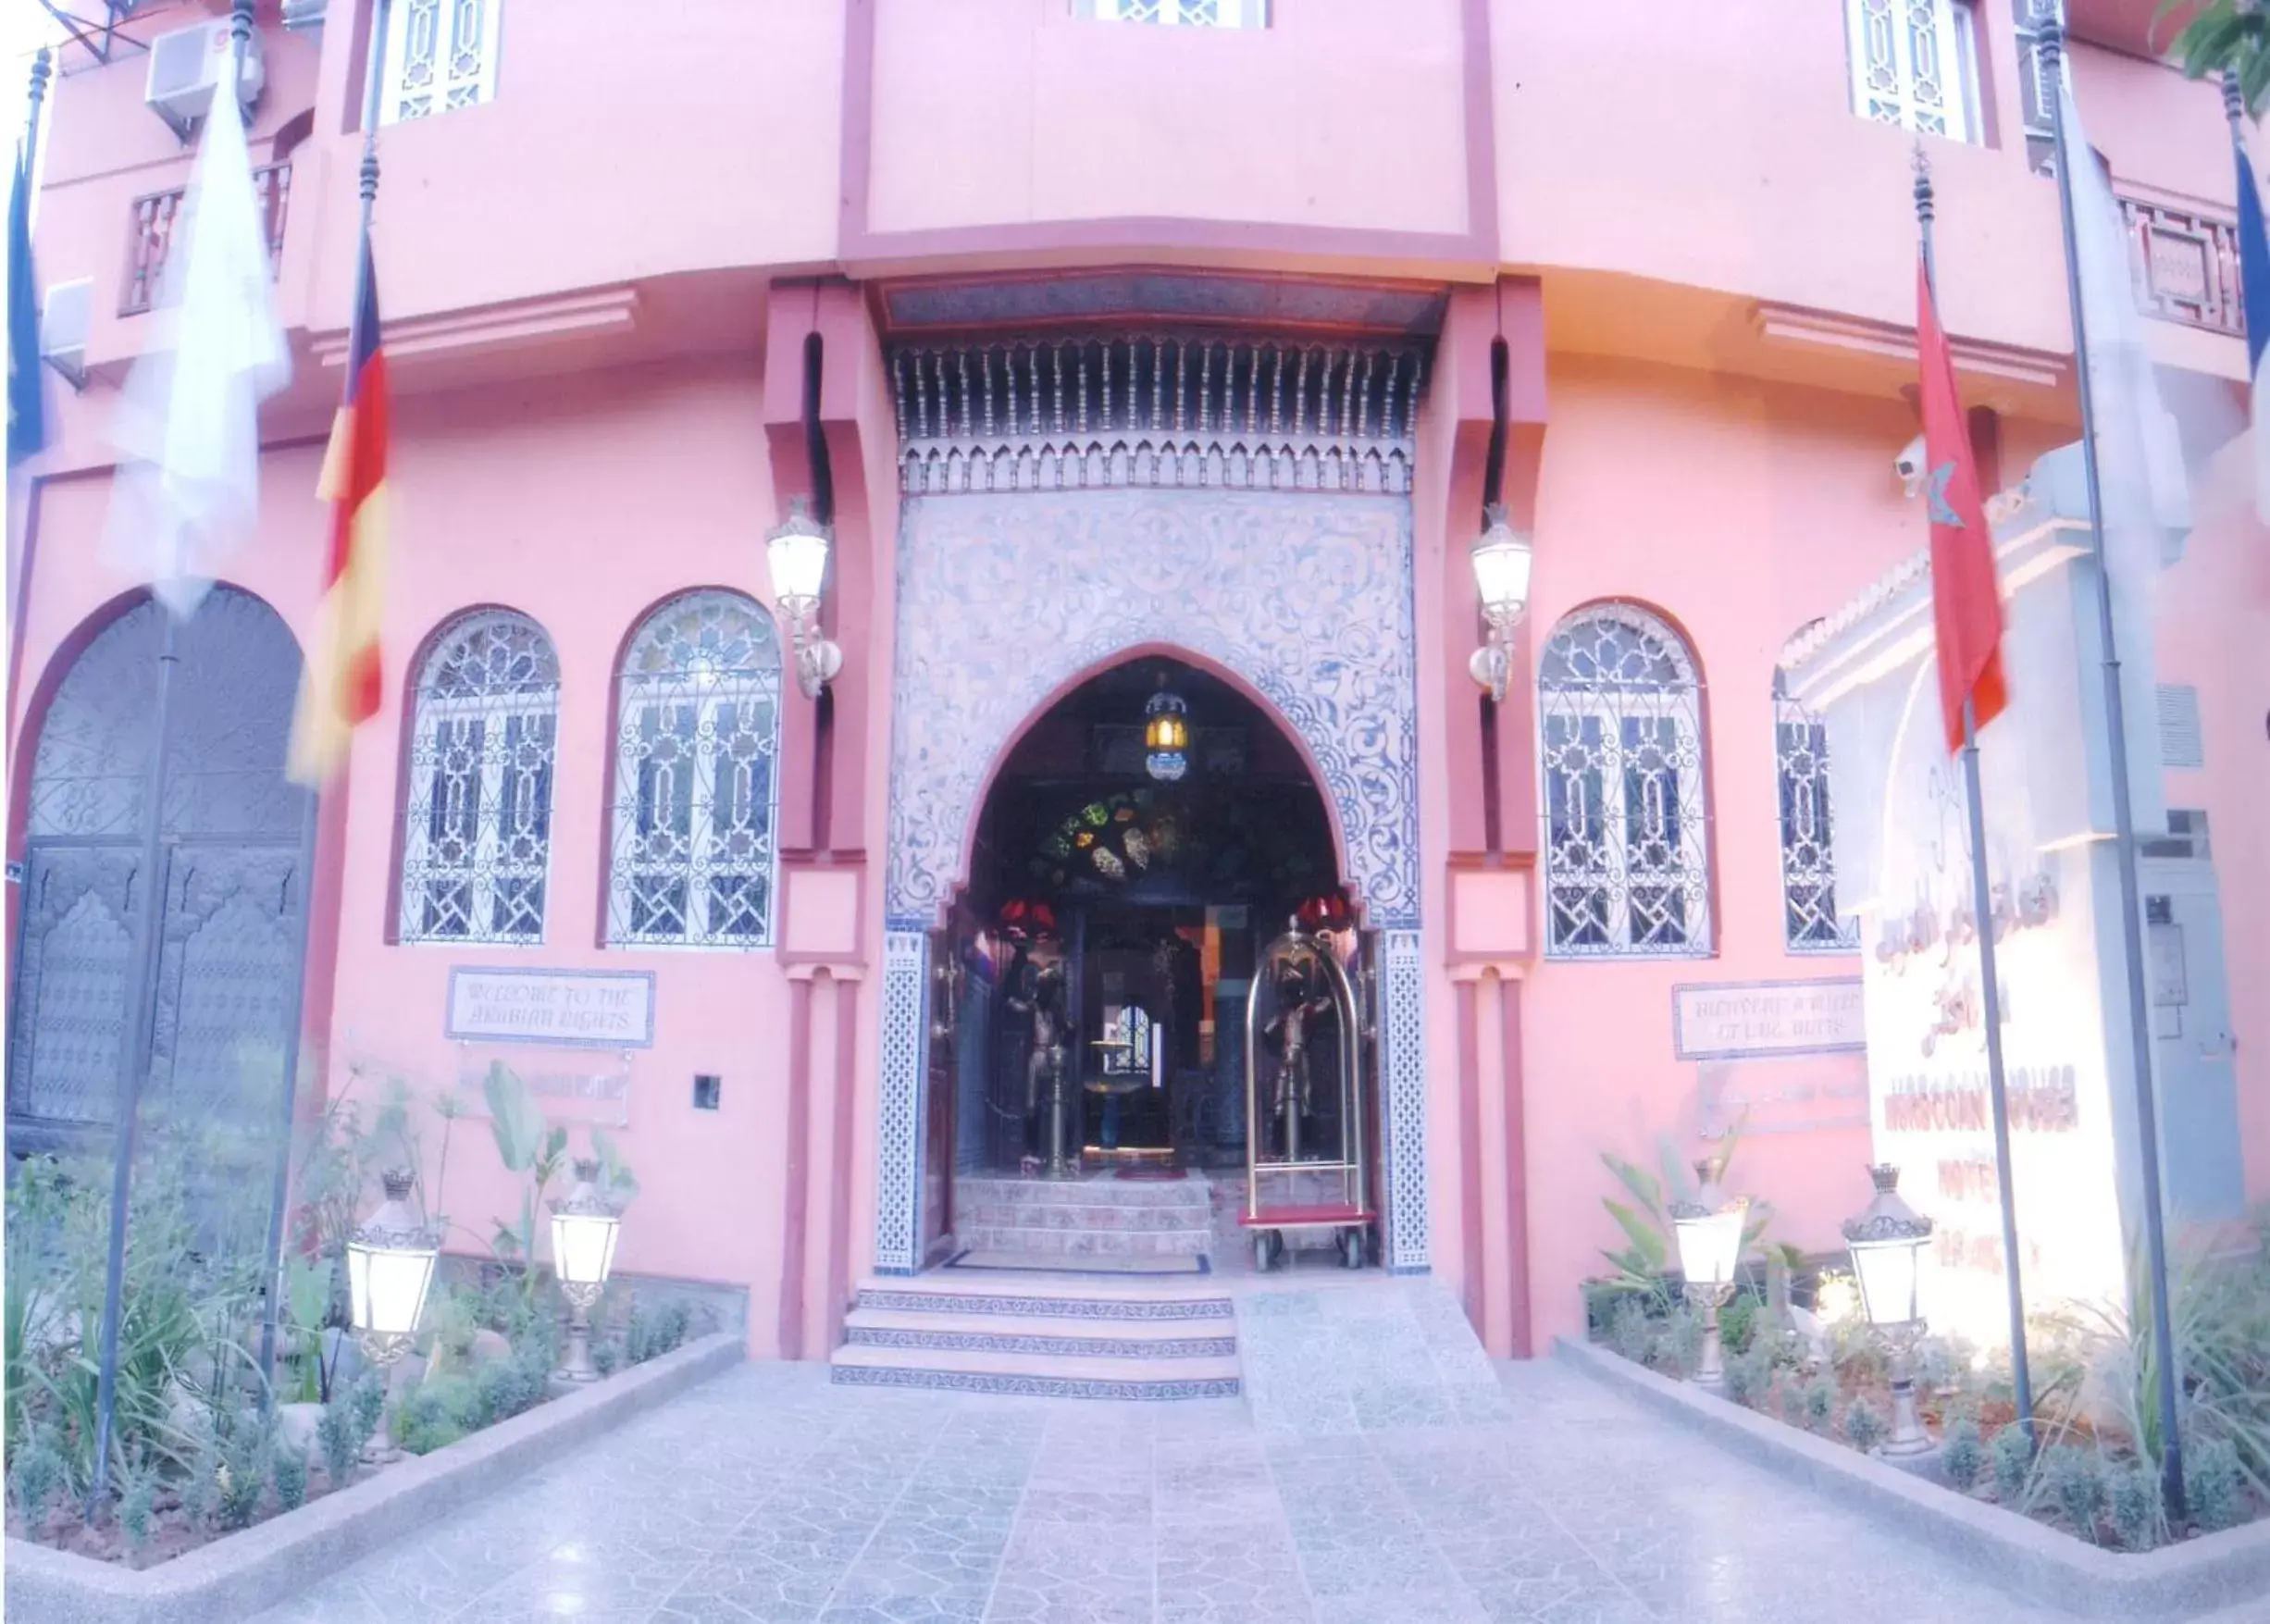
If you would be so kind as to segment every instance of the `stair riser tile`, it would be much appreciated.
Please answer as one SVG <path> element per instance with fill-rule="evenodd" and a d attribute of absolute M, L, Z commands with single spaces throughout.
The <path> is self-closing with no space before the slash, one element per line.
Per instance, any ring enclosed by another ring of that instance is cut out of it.
<path fill-rule="evenodd" d="M 1236 1350 L 1234 1336 L 1182 1338 L 1115 1338 L 1105 1336 L 1067 1336 L 1011 1333 L 933 1332 L 855 1326 L 849 1329 L 850 1344 L 917 1350 L 933 1348 L 966 1351 L 1036 1354 L 1070 1357 L 1143 1358 L 1208 1358 L 1234 1357 Z"/>
<path fill-rule="evenodd" d="M 1007 1228 L 1035 1228 L 1106 1233 L 1210 1233 L 1212 1226 L 1210 1217 L 1204 1213 L 1185 1214 L 1168 1209 L 1090 1207 L 1011 1206 L 965 1202 L 956 1204 L 957 1221 L 974 1226 Z"/>
<path fill-rule="evenodd" d="M 919 1388 L 990 1395 L 1109 1400 L 1163 1401 L 1238 1396 L 1240 1389 L 1237 1377 L 1173 1381 L 1124 1381 L 1051 1376 L 1003 1375 L 978 1372 L 929 1370 L 912 1367 L 879 1368 L 838 1365 L 832 1368 L 830 1380 L 837 1384 Z"/>
<path fill-rule="evenodd" d="M 1212 1250 L 1212 1237 L 1209 1232 L 1127 1233 L 1085 1231 L 1061 1231 L 988 1226 L 956 1226 L 956 1239 L 967 1250 L 1073 1258 L 1189 1256 L 1205 1256 Z"/>
<path fill-rule="evenodd" d="M 1190 1319 L 1234 1320 L 1234 1310 L 1228 1298 L 1165 1299 L 1123 1299 L 1034 1295 L 961 1293 L 907 1288 L 862 1288 L 854 1308 L 884 1310 L 1056 1318 L 1088 1322 L 1170 1320 Z"/>

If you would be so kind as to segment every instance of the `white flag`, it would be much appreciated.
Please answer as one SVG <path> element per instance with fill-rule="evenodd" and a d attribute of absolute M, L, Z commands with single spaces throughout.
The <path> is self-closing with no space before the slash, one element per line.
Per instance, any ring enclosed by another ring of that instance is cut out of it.
<path fill-rule="evenodd" d="M 144 582 L 179 618 L 191 615 L 229 553 L 249 538 L 256 520 L 259 465 L 258 405 L 291 380 L 290 353 L 273 309 L 267 226 L 255 188 L 240 108 L 225 86 L 213 94 L 195 167 L 168 246 L 155 321 L 171 326 L 132 366 L 112 425 L 112 439 L 120 454 L 105 551 L 113 566 Z"/>
<path fill-rule="evenodd" d="M 2152 616 L 2156 580 L 2168 541 L 2190 527 L 2189 496 L 2176 421 L 2161 401 L 2132 279 L 2129 235 L 2109 181 L 2087 141 L 2068 83 L 2060 86 L 2066 153 L 2071 154 L 2075 244 L 2086 333 L 2100 489 L 2100 514 L 2111 584 L 2129 746 L 2129 775 L 2136 825 L 2140 830 L 2165 829 L 2165 817 L 2156 725 Z"/>

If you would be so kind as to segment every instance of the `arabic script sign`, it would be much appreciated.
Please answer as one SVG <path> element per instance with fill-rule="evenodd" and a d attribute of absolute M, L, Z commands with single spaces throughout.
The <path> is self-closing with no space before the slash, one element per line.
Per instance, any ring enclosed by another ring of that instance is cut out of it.
<path fill-rule="evenodd" d="M 1680 1060 L 1713 1060 L 1865 1051 L 1867 1037 L 1861 979 L 1854 977 L 1820 980 L 1730 984 L 1683 984 L 1673 988 L 1675 1049 Z"/>

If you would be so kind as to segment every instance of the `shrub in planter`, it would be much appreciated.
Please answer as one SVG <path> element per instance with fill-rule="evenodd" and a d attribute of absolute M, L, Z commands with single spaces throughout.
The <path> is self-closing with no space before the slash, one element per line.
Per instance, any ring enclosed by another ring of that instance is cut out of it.
<path fill-rule="evenodd" d="M 1941 1467 L 1950 1484 L 1959 1492 L 1966 1493 L 1977 1483 L 1986 1466 L 1985 1449 L 1976 1420 L 1966 1416 L 1956 1420 L 1945 1432 L 1941 1453 Z"/>
<path fill-rule="evenodd" d="M 391 1428 L 391 1436 L 405 1453 L 422 1456 L 461 1439 L 475 1428 L 478 1396 L 471 1381 L 459 1376 L 446 1375 L 427 1380 L 405 1395 L 396 1407 Z"/>
<path fill-rule="evenodd" d="M 2155 1543 L 2160 1521 L 2160 1489 L 2157 1476 L 2140 1461 L 2133 1461 L 2107 1471 L 2106 1502 L 2110 1521 L 2123 1547 L 2134 1551 L 2148 1550 Z"/>
<path fill-rule="evenodd" d="M 138 1469 L 130 1469 L 122 1481 L 118 1519 L 130 1556 L 138 1556 L 147 1542 L 155 1518 L 157 1480 L 155 1472 L 146 1466 Z"/>
<path fill-rule="evenodd" d="M 326 1406 L 317 1426 L 317 1440 L 324 1457 L 329 1486 L 335 1490 L 345 1486 L 352 1477 L 363 1442 L 353 1402 L 343 1395 Z"/>
<path fill-rule="evenodd" d="M 1682 1304 L 1669 1317 L 1665 1341 L 1666 1348 L 1675 1374 L 1683 1375 L 1693 1370 L 1699 1362 L 1704 1337 L 1702 1319 Z"/>
<path fill-rule="evenodd" d="M 349 1400 L 356 1434 L 356 1445 L 358 1450 L 374 1436 L 386 1406 L 387 1395 L 383 1378 L 378 1371 L 366 1371 L 351 1393 Z"/>
<path fill-rule="evenodd" d="M 192 1530 L 201 1529 L 214 1508 L 221 1461 L 210 1444 L 197 1449 L 180 1493 L 180 1503 L 187 1522 Z"/>
<path fill-rule="evenodd" d="M 518 1359 L 482 1365 L 473 1377 L 473 1396 L 469 1418 L 474 1431 L 487 1427 L 517 1414 L 533 1403 L 540 1390 L 533 1384 L 526 1366 Z"/>
<path fill-rule="evenodd" d="M 43 1429 L 17 1452 L 8 1474 L 8 1487 L 28 1527 L 36 1529 L 43 1524 L 59 1492 L 65 1488 L 65 1464 L 50 1435 Z"/>
<path fill-rule="evenodd" d="M 1826 1427 L 1830 1418 L 1836 1395 L 1836 1387 L 1830 1376 L 1823 1375 L 1806 1388 L 1803 1396 L 1807 1427 L 1817 1430 Z"/>
<path fill-rule="evenodd" d="M 1781 1418 L 1790 1426 L 1803 1428 L 1808 1424 L 1806 1394 L 1804 1389 L 1792 1382 L 1785 1382 L 1780 1388 L 1779 1399 Z"/>
<path fill-rule="evenodd" d="M 1725 1365 L 1725 1392 L 1728 1398 L 1738 1405 L 1755 1407 L 1765 1395 L 1771 1381 L 1771 1366 L 1768 1348 L 1755 1347 L 1749 1351 L 1727 1359 Z"/>
<path fill-rule="evenodd" d="M 2237 1447 L 2227 1438 L 2189 1444 L 2184 1451 L 2187 1508 L 2197 1526 L 2205 1531 L 2228 1528 L 2238 1521 L 2243 1510 L 2240 1495 L 2242 1474 Z"/>
<path fill-rule="evenodd" d="M 308 1484 L 308 1462 L 306 1455 L 298 1448 L 280 1446 L 276 1455 L 272 1468 L 272 1477 L 279 1506 L 286 1511 L 295 1509 L 304 1502 Z"/>
<path fill-rule="evenodd" d="M 1856 1449 L 1866 1454 L 1880 1443 L 1887 1430 L 1885 1419 L 1869 1400 L 1862 1398 L 1856 1400 L 1849 1407 L 1844 1419 L 1844 1429 L 1847 1438 Z"/>
<path fill-rule="evenodd" d="M 1617 1301 L 1609 1311 L 1606 1328 L 1608 1345 L 1620 1357 L 1636 1363 L 1645 1364 L 1654 1346 L 1655 1333 L 1643 1303 L 1631 1296 Z"/>
<path fill-rule="evenodd" d="M 1990 1453 L 1996 1495 L 2003 1505 L 2015 1506 L 2020 1499 L 2032 1467 L 2031 1446 L 2021 1425 L 2014 1423 L 2002 1429 L 1994 1437 Z"/>
<path fill-rule="evenodd" d="M 1738 1293 L 1719 1313 L 1722 1344 L 1729 1358 L 1749 1351 L 1756 1330 L 1759 1302 L 1755 1296 Z"/>
<path fill-rule="evenodd" d="M 621 1363 L 621 1350 L 618 1345 L 612 1341 L 594 1342 L 590 1351 L 592 1364 L 602 1378 L 612 1376 Z"/>
<path fill-rule="evenodd" d="M 2099 1519 L 2104 1506 L 2105 1486 L 2102 1465 L 2094 1452 L 2073 1445 L 2057 1445 L 2046 1452 L 2043 1461 L 2043 1481 L 2062 1512 L 2082 1536 L 2095 1542 Z"/>
<path fill-rule="evenodd" d="M 256 1431 L 246 1427 L 229 1443 L 217 1474 L 217 1515 L 222 1529 L 236 1530 L 248 1526 L 255 1516 L 267 1485 L 268 1469 L 267 1440 Z"/>

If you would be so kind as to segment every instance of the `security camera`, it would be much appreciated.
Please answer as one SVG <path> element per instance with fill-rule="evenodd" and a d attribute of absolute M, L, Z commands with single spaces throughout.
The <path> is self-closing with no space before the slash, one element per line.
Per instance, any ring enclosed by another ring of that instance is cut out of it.
<path fill-rule="evenodd" d="M 1905 495 L 1912 499 L 1919 493 L 1927 478 L 1927 450 L 1924 437 L 1918 434 L 1903 447 L 1894 460 L 1894 472 L 1902 482 Z"/>

